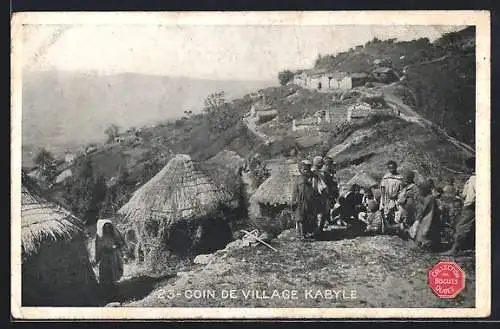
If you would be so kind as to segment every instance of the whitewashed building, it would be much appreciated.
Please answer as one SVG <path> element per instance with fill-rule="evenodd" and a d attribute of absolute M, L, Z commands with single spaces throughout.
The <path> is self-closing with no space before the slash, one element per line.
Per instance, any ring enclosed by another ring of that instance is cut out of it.
<path fill-rule="evenodd" d="M 311 70 L 307 70 L 295 75 L 293 80 L 294 84 L 298 85 L 304 88 L 320 90 L 336 90 L 334 89 L 348 90 L 352 88 L 352 80 L 351 75 L 345 72 L 332 71 L 325 69 L 313 69 Z"/>

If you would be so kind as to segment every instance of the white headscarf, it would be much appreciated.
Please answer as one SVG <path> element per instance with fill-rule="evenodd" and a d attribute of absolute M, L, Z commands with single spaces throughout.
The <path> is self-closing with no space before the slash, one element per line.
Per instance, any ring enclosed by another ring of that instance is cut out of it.
<path fill-rule="evenodd" d="M 99 219 L 97 222 L 96 232 L 97 236 L 101 237 L 102 239 L 103 233 L 103 228 L 106 223 L 112 224 L 113 230 L 115 230 L 115 228 L 111 220 L 109 219 Z"/>

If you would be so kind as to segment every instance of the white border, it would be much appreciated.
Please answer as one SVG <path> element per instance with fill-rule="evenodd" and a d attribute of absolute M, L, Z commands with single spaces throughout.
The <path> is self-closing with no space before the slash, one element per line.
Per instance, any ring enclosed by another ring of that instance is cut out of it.
<path fill-rule="evenodd" d="M 490 126 L 490 13 L 485 11 L 340 11 L 336 12 L 153 12 L 135 12 L 21 13 L 14 14 L 11 23 L 12 50 L 11 89 L 12 108 L 11 113 L 11 238 L 11 304 L 12 316 L 17 319 L 224 319 L 228 318 L 251 319 L 279 318 L 286 319 L 311 318 L 442 318 L 485 317 L 490 315 L 491 307 L 491 254 L 490 227 L 491 223 L 490 204 Z M 476 25 L 476 129 L 477 169 L 476 280 L 476 307 L 464 309 L 420 308 L 271 308 L 117 308 L 21 307 L 21 238 L 20 211 L 21 159 L 22 77 L 21 58 L 22 58 L 22 24 L 60 24 L 121 25 L 125 24 L 200 25 L 389 25 Z"/>

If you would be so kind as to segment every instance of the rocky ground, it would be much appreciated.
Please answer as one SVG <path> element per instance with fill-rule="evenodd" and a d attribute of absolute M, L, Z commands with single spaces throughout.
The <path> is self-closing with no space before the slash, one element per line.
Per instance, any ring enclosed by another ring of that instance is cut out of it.
<path fill-rule="evenodd" d="M 224 249 L 210 255 L 199 256 L 190 269 L 156 284 L 151 293 L 142 299 L 125 303 L 121 306 L 140 307 L 349 307 L 393 308 L 406 307 L 475 307 L 475 284 L 474 255 L 462 255 L 454 259 L 465 271 L 467 280 L 465 290 L 454 299 L 440 299 L 433 294 L 427 284 L 427 271 L 441 258 L 437 255 L 430 255 L 412 247 L 410 243 L 397 237 L 389 236 L 358 237 L 351 239 L 303 242 L 296 238 L 293 230 L 286 230 L 270 243 L 277 252 L 264 245 L 248 246 L 241 240 L 234 241 Z"/>

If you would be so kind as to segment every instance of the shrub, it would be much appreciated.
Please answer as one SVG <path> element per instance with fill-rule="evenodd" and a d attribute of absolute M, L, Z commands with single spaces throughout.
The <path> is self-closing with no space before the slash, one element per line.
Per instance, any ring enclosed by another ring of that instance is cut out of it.
<path fill-rule="evenodd" d="M 279 72 L 278 77 L 278 78 L 280 85 L 284 86 L 285 85 L 290 81 L 293 79 L 294 75 L 290 70 L 286 70 Z"/>

